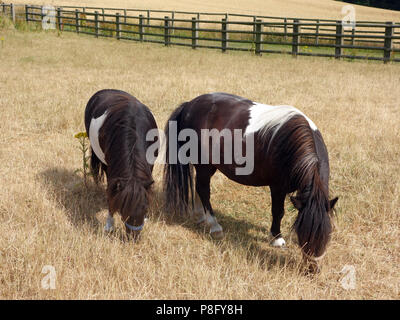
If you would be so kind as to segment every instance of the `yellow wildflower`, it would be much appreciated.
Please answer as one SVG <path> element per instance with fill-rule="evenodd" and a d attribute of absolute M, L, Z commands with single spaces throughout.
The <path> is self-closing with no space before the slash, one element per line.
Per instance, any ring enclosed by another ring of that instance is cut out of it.
<path fill-rule="evenodd" d="M 80 132 L 74 135 L 74 137 L 78 139 L 85 138 L 87 138 L 88 137 L 86 132 Z"/>

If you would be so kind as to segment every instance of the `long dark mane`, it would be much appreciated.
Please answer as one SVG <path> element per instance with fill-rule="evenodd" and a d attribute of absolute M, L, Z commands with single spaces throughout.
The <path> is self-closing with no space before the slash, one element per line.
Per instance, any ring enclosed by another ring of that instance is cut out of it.
<path fill-rule="evenodd" d="M 111 210 L 120 212 L 123 218 L 131 215 L 136 212 L 142 212 L 147 210 L 148 202 L 148 196 L 147 191 L 153 182 L 151 170 L 145 158 L 143 153 L 138 151 L 137 144 L 138 139 L 136 131 L 135 109 L 131 108 L 123 108 L 120 104 L 113 107 L 104 125 L 103 130 L 108 133 L 105 136 L 105 148 L 104 152 L 109 164 L 109 168 L 107 172 L 108 186 L 107 191 L 110 201 L 109 205 Z"/>
<path fill-rule="evenodd" d="M 89 101 L 87 109 L 90 110 L 90 105 L 96 104 L 98 99 L 103 103 L 98 105 L 102 110 L 101 115 L 106 109 L 107 116 L 105 121 L 99 132 L 99 139 L 102 145 L 107 165 L 103 164 L 98 158 L 92 150 L 91 165 L 91 171 L 96 182 L 101 181 L 105 172 L 107 177 L 107 194 L 109 208 L 110 212 L 114 212 L 119 211 L 124 221 L 130 216 L 134 218 L 147 210 L 150 187 L 154 181 L 152 177 L 152 166 L 146 161 L 145 152 L 144 138 L 138 135 L 137 122 L 143 120 L 143 114 L 138 113 L 139 108 L 134 104 L 137 103 L 131 96 L 123 92 L 119 93 L 113 90 L 104 90 L 99 92 L 97 96 L 93 98 Z"/>
<path fill-rule="evenodd" d="M 291 199 L 299 211 L 298 216 L 293 226 L 298 236 L 299 244 L 307 255 L 317 257 L 324 253 L 326 247 L 329 241 L 331 232 L 331 223 L 329 213 L 329 193 L 327 181 L 324 182 L 320 174 L 321 164 L 325 159 L 321 159 L 326 154 L 318 154 L 316 146 L 315 134 L 308 124 L 305 118 L 300 116 L 295 116 L 286 123 L 279 132 L 272 143 L 274 145 L 275 161 L 280 163 L 278 167 L 286 168 L 288 178 L 286 182 L 289 190 L 297 190 L 297 195 Z"/>

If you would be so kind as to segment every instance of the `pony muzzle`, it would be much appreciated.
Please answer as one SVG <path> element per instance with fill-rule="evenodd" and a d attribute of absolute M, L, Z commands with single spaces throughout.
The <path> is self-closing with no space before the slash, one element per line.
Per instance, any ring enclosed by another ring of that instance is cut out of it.
<path fill-rule="evenodd" d="M 321 261 L 324 257 L 326 253 L 326 252 L 321 255 L 317 257 L 309 255 L 304 252 L 302 252 L 303 254 L 303 258 L 306 265 L 308 265 L 308 268 L 307 273 L 310 274 L 317 274 L 321 272 Z"/>
<path fill-rule="evenodd" d="M 125 221 L 125 225 L 126 227 L 128 232 L 132 234 L 135 241 L 138 238 L 140 234 L 143 229 L 144 225 L 144 221 L 143 224 L 139 226 L 135 226 L 131 225 L 126 222 Z"/>
<path fill-rule="evenodd" d="M 322 260 L 326 254 L 326 252 L 325 252 L 321 255 L 319 257 L 315 257 L 307 254 L 303 251 L 303 256 L 304 256 L 306 260 L 318 263 L 318 262 Z"/>

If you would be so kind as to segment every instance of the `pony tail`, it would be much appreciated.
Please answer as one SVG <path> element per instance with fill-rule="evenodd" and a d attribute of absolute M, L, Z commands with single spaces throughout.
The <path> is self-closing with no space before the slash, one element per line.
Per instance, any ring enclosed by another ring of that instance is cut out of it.
<path fill-rule="evenodd" d="M 304 253 L 311 257 L 320 257 L 324 253 L 329 242 L 332 229 L 329 213 L 328 214 L 329 206 L 328 193 L 321 180 L 319 175 L 318 166 L 314 166 L 312 175 L 311 184 L 304 187 L 299 191 L 296 197 L 291 197 L 292 202 L 299 211 L 297 218 L 293 226 L 298 236 L 299 245 L 302 247 Z"/>
<path fill-rule="evenodd" d="M 189 193 L 193 197 L 193 177 L 191 164 L 184 164 L 180 163 L 178 155 L 179 148 L 181 144 L 178 140 L 178 137 L 182 122 L 182 112 L 187 103 L 182 103 L 172 114 L 168 120 L 165 128 L 166 140 L 166 164 L 164 168 L 164 190 L 166 197 L 166 207 L 169 212 L 181 214 L 188 212 L 189 206 Z M 175 143 L 177 147 L 176 150 L 170 150 L 170 136 L 169 125 L 171 121 L 175 121 L 177 125 L 177 134 L 175 138 L 171 143 Z M 170 163 L 172 152 L 174 153 L 173 157 L 176 159 L 176 163 Z"/>

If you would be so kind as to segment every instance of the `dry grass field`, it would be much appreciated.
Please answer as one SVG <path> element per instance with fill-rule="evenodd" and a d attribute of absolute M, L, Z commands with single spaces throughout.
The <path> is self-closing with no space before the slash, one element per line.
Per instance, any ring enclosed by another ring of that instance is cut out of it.
<path fill-rule="evenodd" d="M 148 0 L 144 1 L 132 0 L 69 0 L 29 0 L 3 1 L 5 2 L 39 4 L 68 5 L 83 6 L 91 6 L 125 8 L 189 11 L 214 12 L 264 15 L 269 16 L 278 16 L 287 17 L 340 19 L 344 18 L 341 12 L 343 6 L 348 4 L 343 2 L 331 0 L 224 0 L 215 1 L 207 0 L 188 0 L 184 1 L 176 0 Z M 400 21 L 400 12 L 355 5 L 357 20 Z"/>
<path fill-rule="evenodd" d="M 398 168 L 400 156 L 400 64 L 337 61 L 323 58 L 298 58 L 276 55 L 255 56 L 248 53 L 226 53 L 134 43 L 53 32 L 23 32 L 3 27 L 0 31 L 0 171 L 0 299 L 382 299 L 400 299 L 400 172 Z M 271 248 L 268 235 L 271 222 L 269 189 L 239 186 L 218 174 L 212 180 L 212 201 L 218 219 L 227 234 L 222 241 L 215 241 L 189 221 L 169 219 L 162 210 L 161 165 L 155 167 L 154 198 L 141 241 L 136 244 L 122 240 L 122 224 L 118 218 L 118 232 L 110 237 L 102 232 L 107 212 L 104 186 L 96 187 L 92 182 L 86 190 L 81 175 L 74 170 L 81 168 L 81 155 L 74 134 L 84 129 L 83 112 L 88 99 L 98 90 L 105 88 L 122 89 L 136 96 L 153 111 L 159 127 L 163 127 L 169 115 L 178 104 L 206 92 L 225 91 L 268 104 L 291 104 L 304 111 L 320 128 L 330 153 L 331 171 L 331 195 L 340 197 L 337 207 L 336 227 L 320 274 L 314 277 L 304 276 L 300 250 L 289 234 L 296 215 L 287 205 L 282 229 L 288 245 L 286 249 Z M 54 266 L 56 273 L 55 289 L 45 290 L 41 285 L 45 265 Z M 354 266 L 355 286 L 347 289 L 343 286 L 346 266 Z"/>

